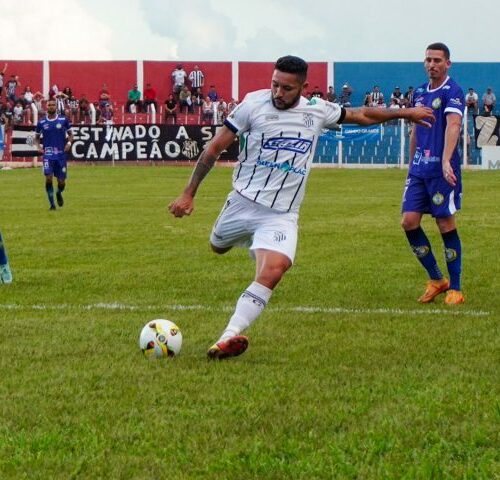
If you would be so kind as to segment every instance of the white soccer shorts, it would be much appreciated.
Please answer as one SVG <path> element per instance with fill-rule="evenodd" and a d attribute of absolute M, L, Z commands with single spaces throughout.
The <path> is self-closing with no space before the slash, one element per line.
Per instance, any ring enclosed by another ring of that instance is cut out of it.
<path fill-rule="evenodd" d="M 251 252 L 257 249 L 265 249 L 279 252 L 287 256 L 293 263 L 296 251 L 298 230 L 298 212 L 280 212 L 251 201 L 233 190 L 228 196 L 226 202 L 214 224 L 210 238 L 211 244 L 222 249 L 235 246 L 249 248 Z"/>

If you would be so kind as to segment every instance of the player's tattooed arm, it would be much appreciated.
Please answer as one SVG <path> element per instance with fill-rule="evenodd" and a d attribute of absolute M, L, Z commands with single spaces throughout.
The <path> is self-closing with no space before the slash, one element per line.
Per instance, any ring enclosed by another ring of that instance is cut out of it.
<path fill-rule="evenodd" d="M 193 171 L 189 182 L 187 187 L 185 191 L 193 196 L 194 196 L 199 186 L 203 180 L 213 167 L 218 157 L 212 153 L 209 153 L 208 150 L 203 150 Z"/>

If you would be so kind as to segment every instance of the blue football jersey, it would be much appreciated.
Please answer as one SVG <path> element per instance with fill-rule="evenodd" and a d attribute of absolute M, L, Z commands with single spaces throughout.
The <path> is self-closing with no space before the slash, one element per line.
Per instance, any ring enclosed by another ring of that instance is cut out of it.
<path fill-rule="evenodd" d="M 447 113 L 455 113 L 463 116 L 465 100 L 463 91 L 459 85 L 449 77 L 437 89 L 431 90 L 428 83 L 416 88 L 413 98 L 413 106 L 426 106 L 434 109 L 435 122 L 430 129 L 416 124 L 416 149 L 414 157 L 410 163 L 410 173 L 423 178 L 430 178 L 442 175 L 442 157 L 445 141 L 446 119 Z M 459 141 L 452 155 L 451 164 L 456 175 L 460 172 L 460 158 L 461 150 Z"/>
<path fill-rule="evenodd" d="M 67 132 L 71 129 L 71 125 L 68 119 L 63 116 L 58 116 L 53 119 L 45 118 L 39 121 L 36 128 L 36 132 L 42 136 L 42 142 L 44 147 L 44 151 L 46 155 L 63 153 L 66 142 Z"/>

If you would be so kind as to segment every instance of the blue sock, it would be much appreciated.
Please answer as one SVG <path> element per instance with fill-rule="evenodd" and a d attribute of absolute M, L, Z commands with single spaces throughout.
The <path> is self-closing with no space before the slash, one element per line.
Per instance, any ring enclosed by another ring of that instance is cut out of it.
<path fill-rule="evenodd" d="M 430 278 L 434 280 L 438 280 L 444 278 L 437 264 L 435 257 L 434 257 L 430 243 L 425 233 L 421 227 L 415 228 L 417 229 L 405 231 L 407 237 L 414 254 L 426 270 Z"/>
<path fill-rule="evenodd" d="M 54 201 L 54 189 L 52 184 L 46 184 L 45 186 L 48 198 L 49 201 L 51 206 L 55 206 Z"/>
<path fill-rule="evenodd" d="M 0 233 L 0 265 L 3 265 L 8 264 L 8 260 L 7 256 L 3 242 L 3 240 L 1 232 Z"/>
<path fill-rule="evenodd" d="M 457 290 L 461 290 L 461 267 L 462 261 L 461 242 L 456 229 L 442 234 L 442 236 L 445 248 L 445 257 L 450 278 L 450 289 Z"/>

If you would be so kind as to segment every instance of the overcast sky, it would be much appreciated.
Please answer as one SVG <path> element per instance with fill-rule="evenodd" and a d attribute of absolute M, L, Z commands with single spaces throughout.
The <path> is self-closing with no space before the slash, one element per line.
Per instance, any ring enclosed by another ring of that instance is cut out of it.
<path fill-rule="evenodd" d="M 466 0 L 420 0 L 412 3 L 399 0 L 318 0 L 311 2 L 297 0 L 0 0 L 0 58 L 16 60 L 98 60 L 273 61 L 280 56 L 290 54 L 301 56 L 308 61 L 421 61 L 426 45 L 436 41 L 446 42 L 451 50 L 453 61 L 500 62 L 500 36 L 498 26 L 500 15 L 500 0 L 479 4 Z"/>

